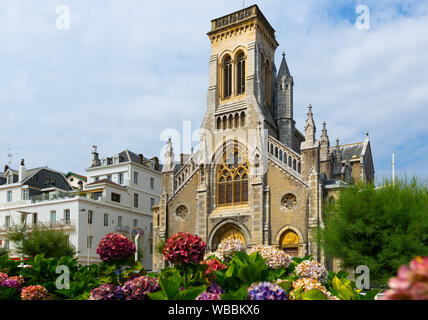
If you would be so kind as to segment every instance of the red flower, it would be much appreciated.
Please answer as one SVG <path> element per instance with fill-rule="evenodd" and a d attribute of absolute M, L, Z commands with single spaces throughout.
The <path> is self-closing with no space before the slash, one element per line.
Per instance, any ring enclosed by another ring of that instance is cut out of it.
<path fill-rule="evenodd" d="M 200 263 L 208 265 L 208 268 L 205 274 L 206 275 L 210 277 L 211 275 L 214 279 L 216 277 L 212 274 L 215 270 L 216 271 L 222 270 L 227 268 L 227 266 L 222 263 L 217 259 L 209 259 L 211 260 L 206 260 Z"/>
<path fill-rule="evenodd" d="M 174 264 L 193 263 L 199 263 L 203 258 L 205 251 L 206 245 L 203 241 L 199 236 L 193 235 L 186 233 L 177 233 L 172 236 L 168 239 L 166 243 L 163 251 L 164 259 Z"/>
<path fill-rule="evenodd" d="M 110 233 L 105 236 L 101 241 L 98 246 L 96 251 L 100 258 L 104 261 L 116 259 L 125 259 L 130 257 L 134 255 L 136 251 L 135 244 L 126 237 L 124 235 L 115 233 Z"/>

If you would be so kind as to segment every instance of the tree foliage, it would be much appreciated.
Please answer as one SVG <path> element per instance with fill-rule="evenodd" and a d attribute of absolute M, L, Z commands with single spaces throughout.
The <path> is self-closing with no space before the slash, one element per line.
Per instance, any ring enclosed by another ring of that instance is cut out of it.
<path fill-rule="evenodd" d="M 76 253 L 74 246 L 70 245 L 66 235 L 60 230 L 54 229 L 43 225 L 33 226 L 32 230 L 27 230 L 27 226 L 24 222 L 23 224 L 13 226 L 10 231 L 8 231 L 7 237 L 10 241 L 14 242 L 17 253 L 33 258 L 39 254 L 43 254 L 45 258 L 50 258 L 73 257 Z"/>
<path fill-rule="evenodd" d="M 369 267 L 371 280 L 376 284 L 385 284 L 401 265 L 406 264 L 416 256 L 428 256 L 428 190 L 427 186 L 418 182 L 416 178 L 409 180 L 405 178 L 393 184 L 389 181 L 385 181 L 381 187 L 377 188 L 370 184 L 360 184 L 349 187 L 342 191 L 337 201 L 326 208 L 324 228 L 318 229 L 318 239 L 328 257 L 340 259 L 343 268 L 355 269 L 358 265 L 365 265 Z"/>

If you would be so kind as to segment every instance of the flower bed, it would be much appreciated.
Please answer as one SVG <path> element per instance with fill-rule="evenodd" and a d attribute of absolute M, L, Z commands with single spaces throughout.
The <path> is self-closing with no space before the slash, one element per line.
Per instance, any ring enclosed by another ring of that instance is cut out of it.
<path fill-rule="evenodd" d="M 178 233 L 168 239 L 163 250 L 164 260 L 173 265 L 155 273 L 147 274 L 140 264 L 134 262 L 132 258 L 135 253 L 135 245 L 124 236 L 117 234 L 109 234 L 100 242 L 97 251 L 103 262 L 99 265 L 85 266 L 77 265 L 76 259 L 64 257 L 58 260 L 38 256 L 30 261 L 32 268 L 19 268 L 18 263 L 5 257 L 0 257 L 0 299 L 19 300 L 81 299 L 90 300 L 288 300 L 372 300 L 380 290 L 369 291 L 363 295 L 348 278 L 348 274 L 342 271 L 337 273 L 329 272 L 325 266 L 309 257 L 301 258 L 291 258 L 284 252 L 274 247 L 259 245 L 247 249 L 243 243 L 238 240 L 224 240 L 216 251 L 205 253 L 206 245 L 200 237 L 184 233 Z M 398 270 L 398 275 L 390 280 L 389 285 L 391 289 L 386 292 L 386 299 L 428 299 L 428 258 L 418 258 Z M 75 282 L 72 290 L 56 288 L 57 273 L 56 268 L 61 265 L 68 266 Z"/>

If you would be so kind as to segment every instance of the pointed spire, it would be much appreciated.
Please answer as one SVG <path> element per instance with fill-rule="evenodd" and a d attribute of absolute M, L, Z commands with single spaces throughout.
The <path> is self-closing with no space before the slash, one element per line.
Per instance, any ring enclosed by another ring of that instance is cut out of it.
<path fill-rule="evenodd" d="M 323 138 L 320 140 L 324 141 L 328 141 L 329 140 L 327 131 L 326 127 L 326 123 L 324 120 L 323 125 L 322 134 L 321 138 Z"/>
<path fill-rule="evenodd" d="M 172 142 L 171 138 L 169 138 L 167 144 L 167 145 L 164 156 L 164 160 L 165 164 L 163 172 L 164 171 L 169 171 L 174 169 L 174 154 L 173 149 Z"/>
<path fill-rule="evenodd" d="M 311 103 L 308 107 L 309 112 L 307 113 L 308 117 L 306 121 L 305 132 L 305 141 L 311 145 L 314 144 L 315 140 L 316 127 L 313 118 L 312 108 Z"/>
<path fill-rule="evenodd" d="M 285 52 L 283 52 L 283 56 L 282 60 L 278 74 L 278 78 L 282 78 L 280 77 L 288 78 L 286 77 L 291 76 L 286 60 L 285 56 L 286 56 Z"/>
<path fill-rule="evenodd" d="M 320 160 L 323 161 L 329 160 L 328 159 L 330 144 L 326 126 L 326 122 L 324 120 L 323 125 L 321 139 Z"/>

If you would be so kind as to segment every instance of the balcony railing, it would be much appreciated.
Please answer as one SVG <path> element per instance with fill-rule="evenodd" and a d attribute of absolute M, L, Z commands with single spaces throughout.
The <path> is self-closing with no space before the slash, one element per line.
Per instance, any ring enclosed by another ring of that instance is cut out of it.
<path fill-rule="evenodd" d="M 58 230 L 70 231 L 75 230 L 76 222 L 75 220 L 71 220 L 67 221 L 57 221 L 53 223 L 47 222 L 38 222 L 35 224 L 28 224 L 27 227 L 27 232 L 31 232 L 35 227 L 40 228 L 47 227 L 45 228 L 50 228 Z M 10 226 L 2 225 L 4 226 L 0 226 L 0 235 L 4 235 L 14 227 Z"/>
<path fill-rule="evenodd" d="M 124 233 L 128 234 L 130 233 L 130 229 L 129 226 L 116 226 L 116 232 L 120 233 Z"/>
<path fill-rule="evenodd" d="M 102 196 L 96 199 L 94 197 L 93 193 L 87 193 L 83 192 L 81 193 L 76 194 L 62 193 L 56 193 L 48 195 L 41 195 L 30 197 L 30 199 L 31 203 L 35 203 L 47 201 L 52 201 L 66 199 L 84 199 L 99 200 L 103 198 Z"/>

